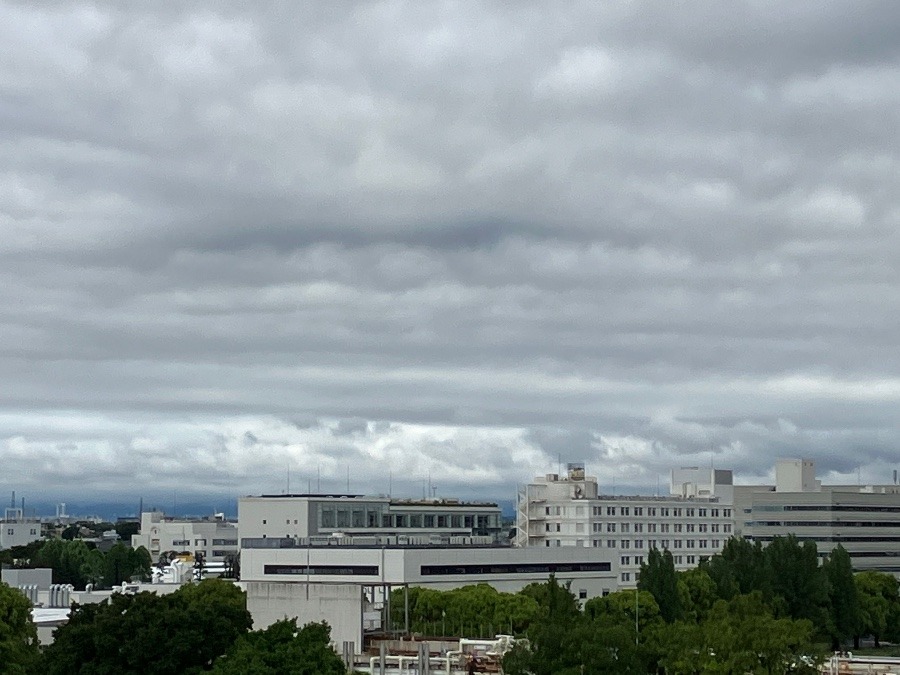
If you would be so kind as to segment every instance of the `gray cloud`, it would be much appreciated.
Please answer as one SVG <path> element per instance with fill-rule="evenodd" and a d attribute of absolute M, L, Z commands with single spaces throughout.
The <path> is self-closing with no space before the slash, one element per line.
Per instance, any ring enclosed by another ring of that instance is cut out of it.
<path fill-rule="evenodd" d="M 443 490 L 509 496 L 515 483 L 568 460 L 592 463 L 604 484 L 650 489 L 672 464 L 714 462 L 756 481 L 779 455 L 812 455 L 836 479 L 885 480 L 897 455 L 900 364 L 894 344 L 900 327 L 900 204 L 896 196 L 900 9 L 891 2 L 856 2 L 765 4 L 576 3 L 552 12 L 541 3 L 361 3 L 336 6 L 224 3 L 207 10 L 176 3 L 120 8 L 88 3 L 0 3 L 0 35 L 8 57 L 0 67 L 0 420 L 0 487 L 53 492 L 141 484 L 243 493 L 279 485 L 286 467 L 341 483 L 349 466 L 361 488 L 383 492 L 388 481 L 415 493 L 430 472 Z"/>

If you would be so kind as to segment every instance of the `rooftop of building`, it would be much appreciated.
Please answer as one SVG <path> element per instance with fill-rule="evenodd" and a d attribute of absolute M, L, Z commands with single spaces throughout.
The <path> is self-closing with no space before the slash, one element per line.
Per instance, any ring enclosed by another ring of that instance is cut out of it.
<path fill-rule="evenodd" d="M 469 501 L 452 498 L 437 497 L 433 498 L 404 498 L 385 495 L 368 495 L 345 493 L 284 493 L 276 494 L 247 495 L 244 499 L 273 499 L 344 500 L 379 501 L 400 506 L 429 506 L 452 507 L 498 507 L 497 502 L 475 500 Z"/>

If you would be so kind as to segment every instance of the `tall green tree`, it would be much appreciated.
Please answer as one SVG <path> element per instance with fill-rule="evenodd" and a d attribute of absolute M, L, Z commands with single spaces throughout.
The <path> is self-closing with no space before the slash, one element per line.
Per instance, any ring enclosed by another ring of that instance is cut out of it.
<path fill-rule="evenodd" d="M 344 675 L 347 671 L 341 659 L 331 647 L 329 626 L 324 623 L 310 623 L 298 629 L 295 619 L 278 621 L 264 630 L 251 632 L 241 636 L 223 656 L 215 662 L 212 672 L 216 675 Z"/>
<path fill-rule="evenodd" d="M 847 551 L 839 544 L 824 562 L 823 569 L 828 581 L 829 604 L 830 616 L 829 627 L 832 639 L 832 648 L 837 650 L 843 642 L 855 637 L 858 648 L 858 638 L 862 625 L 862 620 L 859 596 L 850 557 Z"/>
<path fill-rule="evenodd" d="M 659 606 L 660 614 L 666 622 L 671 622 L 681 617 L 682 611 L 681 600 L 678 589 L 678 581 L 675 569 L 673 555 L 667 550 L 661 552 L 657 549 L 651 549 L 647 558 L 647 562 L 642 565 L 637 589 L 651 593 Z"/>
<path fill-rule="evenodd" d="M 819 564 L 818 552 L 815 543 L 808 541 L 800 543 L 793 534 L 786 537 L 777 537 L 764 549 L 769 566 L 773 572 L 772 581 L 772 592 L 783 599 L 788 615 L 796 619 L 808 619 L 814 626 L 827 626 L 829 619 L 829 602 L 828 579 L 823 569 Z"/>
<path fill-rule="evenodd" d="M 0 672 L 16 675 L 29 675 L 35 671 L 39 657 L 39 649 L 36 628 L 31 617 L 31 603 L 22 593 L 0 581 Z"/>
<path fill-rule="evenodd" d="M 876 647 L 880 646 L 881 639 L 886 638 L 895 640 L 900 632 L 900 583 L 894 575 L 875 571 L 865 571 L 854 575 L 860 606 L 860 619 L 859 634 L 872 636 Z"/>

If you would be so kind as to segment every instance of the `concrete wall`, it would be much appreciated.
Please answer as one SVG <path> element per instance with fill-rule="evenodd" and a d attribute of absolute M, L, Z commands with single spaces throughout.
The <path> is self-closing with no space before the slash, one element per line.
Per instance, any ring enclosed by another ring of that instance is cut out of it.
<path fill-rule="evenodd" d="M 35 569 L 5 569 L 0 572 L 0 580 L 13 588 L 24 585 L 36 585 L 39 590 L 48 590 L 52 582 L 52 570 L 49 568 L 39 568 Z"/>
<path fill-rule="evenodd" d="M 10 548 L 14 546 L 22 546 L 41 539 L 41 523 L 34 521 L 27 521 L 15 522 L 5 521 L 0 524 L 0 549 Z"/>
<path fill-rule="evenodd" d="M 299 626 L 311 622 L 326 621 L 331 627 L 332 644 L 340 646 L 345 640 L 354 642 L 356 650 L 360 650 L 363 642 L 362 622 L 363 608 L 363 590 L 361 586 L 346 584 L 328 584 L 293 582 L 266 582 L 252 581 L 245 584 L 247 595 L 247 606 L 252 616 L 254 630 L 265 628 L 281 619 L 297 618 Z"/>

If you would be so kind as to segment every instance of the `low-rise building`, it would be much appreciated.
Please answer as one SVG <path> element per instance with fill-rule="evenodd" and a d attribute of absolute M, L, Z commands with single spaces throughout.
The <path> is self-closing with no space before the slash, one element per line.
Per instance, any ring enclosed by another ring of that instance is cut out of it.
<path fill-rule="evenodd" d="M 190 519 L 166 517 L 161 511 L 142 512 L 140 533 L 132 535 L 132 547 L 144 546 L 149 552 L 155 562 L 161 554 L 169 552 L 188 553 L 194 556 L 201 554 L 208 562 L 221 562 L 236 555 L 239 549 L 238 524 L 226 520 L 221 514 L 205 519 Z"/>
<path fill-rule="evenodd" d="M 18 508 L 7 508 L 3 519 L 0 523 L 0 550 L 17 546 L 23 546 L 42 538 L 40 521 L 32 518 L 26 518 L 22 509 Z"/>
<path fill-rule="evenodd" d="M 299 617 L 301 622 L 326 619 L 332 627 L 332 640 L 337 645 L 345 641 L 363 645 L 364 615 L 379 607 L 394 589 L 414 586 L 445 590 L 485 582 L 502 592 L 516 592 L 532 582 L 545 583 L 552 573 L 562 583 L 571 583 L 571 591 L 582 601 L 615 591 L 617 587 L 616 560 L 604 551 L 573 548 L 523 548 L 489 545 L 444 545 L 400 544 L 396 537 L 385 537 L 372 544 L 359 544 L 370 537 L 334 537 L 329 540 L 242 539 L 241 576 L 248 595 L 247 604 L 256 628 L 263 628 L 284 617 Z"/>

